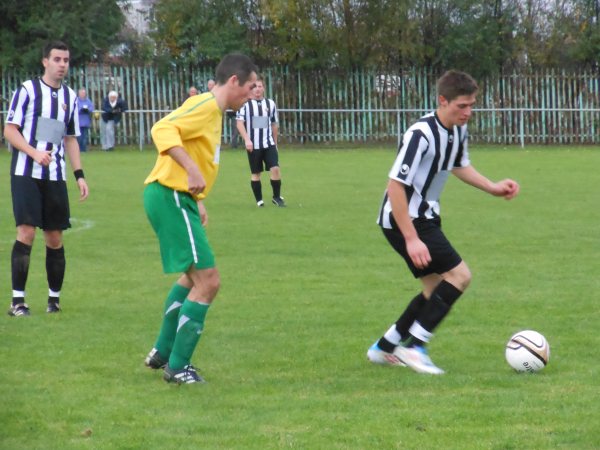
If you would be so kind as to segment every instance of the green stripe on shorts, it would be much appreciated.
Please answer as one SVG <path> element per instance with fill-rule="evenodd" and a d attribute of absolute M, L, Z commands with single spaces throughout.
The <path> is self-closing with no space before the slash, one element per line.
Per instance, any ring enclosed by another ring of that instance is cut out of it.
<path fill-rule="evenodd" d="M 157 182 L 153 182 L 145 187 L 144 194 L 144 207 L 148 218 L 159 240 L 163 269 L 165 273 L 177 273 L 186 272 L 191 266 L 201 270 L 215 267 L 214 255 L 208 241 L 205 230 L 201 222 L 197 204 L 191 195 L 168 188 Z"/>

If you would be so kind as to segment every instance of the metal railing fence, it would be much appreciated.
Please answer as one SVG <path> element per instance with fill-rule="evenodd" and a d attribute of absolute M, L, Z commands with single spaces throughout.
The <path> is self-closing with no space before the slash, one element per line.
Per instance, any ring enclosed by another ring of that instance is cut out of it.
<path fill-rule="evenodd" d="M 478 108 L 474 112 L 468 126 L 470 143 L 517 145 L 524 147 L 528 144 L 600 144 L 600 108 L 577 109 L 573 108 L 500 108 L 496 109 Z M 379 142 L 398 142 L 408 127 L 430 110 L 426 109 L 294 109 L 282 108 L 278 110 L 280 120 L 279 133 L 280 143 L 323 143 L 354 142 L 358 143 Z M 121 145 L 137 145 L 140 150 L 152 143 L 150 131 L 153 123 L 172 110 L 129 110 L 125 115 L 129 120 L 123 122 L 124 126 L 118 125 L 116 131 L 116 142 Z M 232 144 L 234 120 L 224 116 L 222 141 L 227 144 Z M 99 118 L 94 118 L 90 132 L 91 146 L 100 144 L 99 127 Z M 8 111 L 0 111 L 0 117 L 5 116 Z M 564 128 L 579 131 L 566 133 Z"/>
<path fill-rule="evenodd" d="M 263 70 L 268 97 L 274 99 L 279 109 L 282 142 L 305 143 L 313 142 L 394 141 L 421 115 L 435 108 L 436 103 L 435 84 L 438 74 L 423 68 L 406 69 L 398 73 L 388 74 L 366 70 L 345 72 L 319 70 L 298 72 L 285 67 L 276 67 Z M 477 109 L 469 125 L 472 142 L 507 144 L 600 144 L 600 74 L 594 71 L 541 70 L 502 74 L 480 81 Z M 115 89 L 125 98 L 130 109 L 117 129 L 117 142 L 121 145 L 146 145 L 150 143 L 150 129 L 157 120 L 184 101 L 188 87 L 193 84 L 201 88 L 214 72 L 209 68 L 174 67 L 166 73 L 150 67 L 88 66 L 71 69 L 67 83 L 75 89 L 85 86 L 97 109 L 108 90 Z M 23 80 L 32 76 L 0 67 L 0 95 L 4 101 L 0 109 L 8 109 L 8 99 Z M 231 121 L 224 120 L 224 143 L 231 140 Z M 92 127 L 92 144 L 98 143 L 98 121 Z M 7 111 L 0 111 L 0 132 L 4 124 Z"/>

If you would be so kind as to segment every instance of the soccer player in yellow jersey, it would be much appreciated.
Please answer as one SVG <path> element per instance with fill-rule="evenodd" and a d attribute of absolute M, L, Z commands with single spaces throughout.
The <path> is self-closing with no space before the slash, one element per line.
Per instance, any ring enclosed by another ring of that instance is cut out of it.
<path fill-rule="evenodd" d="M 203 200 L 212 188 L 218 172 L 223 113 L 227 109 L 238 110 L 250 97 L 256 81 L 258 69 L 246 55 L 231 54 L 224 57 L 216 69 L 216 86 L 209 92 L 190 97 L 177 109 L 157 122 L 152 129 L 152 137 L 159 153 L 155 166 L 145 181 L 144 202 L 146 213 L 159 241 L 164 273 L 182 273 L 170 291 L 165 304 L 162 326 L 156 344 L 145 360 L 146 366 L 155 369 L 164 368 L 164 380 L 174 383 L 201 383 L 205 381 L 189 362 L 202 333 L 206 314 L 219 289 L 220 279 L 204 228 L 208 222 Z"/>

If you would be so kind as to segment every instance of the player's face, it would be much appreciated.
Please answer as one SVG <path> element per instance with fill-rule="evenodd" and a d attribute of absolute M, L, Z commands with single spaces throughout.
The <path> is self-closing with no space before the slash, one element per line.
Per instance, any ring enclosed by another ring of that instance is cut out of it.
<path fill-rule="evenodd" d="M 257 75 L 253 71 L 251 75 L 245 83 L 240 84 L 235 76 L 230 79 L 230 82 L 232 82 L 232 93 L 230 99 L 230 103 L 229 107 L 234 110 L 239 110 L 248 100 L 253 98 L 253 91 L 256 85 L 257 81 Z"/>
<path fill-rule="evenodd" d="M 262 100 L 264 97 L 264 86 L 263 82 L 259 80 L 260 81 L 256 81 L 256 84 L 253 90 L 255 100 Z"/>
<path fill-rule="evenodd" d="M 461 95 L 449 102 L 444 97 L 440 96 L 440 103 L 445 111 L 444 117 L 448 123 L 445 123 L 446 126 L 461 126 L 466 124 L 470 118 L 472 113 L 472 108 L 476 101 L 476 94 L 470 95 Z"/>
<path fill-rule="evenodd" d="M 52 49 L 48 57 L 43 59 L 42 62 L 45 69 L 45 77 L 54 82 L 61 82 L 67 74 L 69 67 L 70 55 L 68 50 Z"/>

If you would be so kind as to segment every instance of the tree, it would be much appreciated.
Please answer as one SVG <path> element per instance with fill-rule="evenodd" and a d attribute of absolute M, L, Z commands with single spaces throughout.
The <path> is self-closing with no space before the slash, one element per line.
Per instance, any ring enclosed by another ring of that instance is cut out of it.
<path fill-rule="evenodd" d="M 42 49 L 45 43 L 52 40 L 62 40 L 70 46 L 71 65 L 79 65 L 101 59 L 118 40 L 118 33 L 122 27 L 125 19 L 115 0 L 97 0 L 90 2 L 79 0 L 55 0 L 49 5 L 45 0 L 1 0 L 0 5 L 0 66 L 25 69 L 31 71 L 39 69 L 42 56 Z"/>
<path fill-rule="evenodd" d="M 220 60 L 223 55 L 234 51 L 247 52 L 246 29 L 243 22 L 245 15 L 244 2 L 233 0 L 158 0 L 153 7 L 151 23 L 151 36 L 156 42 L 158 56 L 175 63 L 199 65 L 212 65 Z"/>

